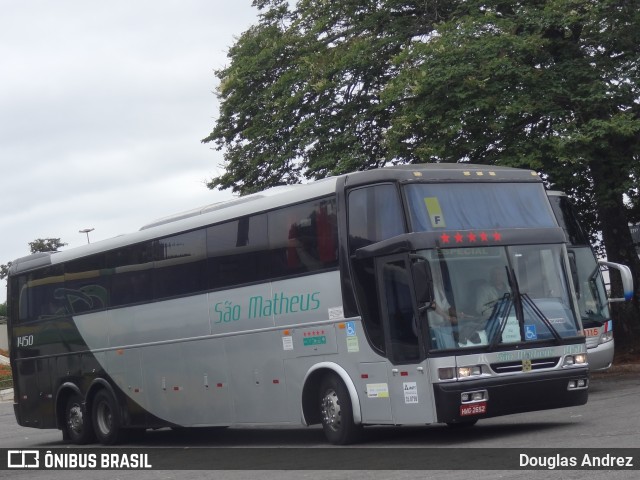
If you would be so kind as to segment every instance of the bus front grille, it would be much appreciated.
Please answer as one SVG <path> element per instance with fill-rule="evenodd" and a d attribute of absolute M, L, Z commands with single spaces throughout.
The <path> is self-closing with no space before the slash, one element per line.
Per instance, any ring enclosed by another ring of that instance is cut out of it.
<path fill-rule="evenodd" d="M 528 366 L 525 365 L 526 360 L 495 363 L 490 364 L 491 369 L 498 374 L 502 374 L 520 372 L 529 370 Z M 552 357 L 554 358 L 536 359 L 529 360 L 531 363 L 530 370 L 537 370 L 553 368 L 557 366 L 560 360 L 560 357 Z"/>

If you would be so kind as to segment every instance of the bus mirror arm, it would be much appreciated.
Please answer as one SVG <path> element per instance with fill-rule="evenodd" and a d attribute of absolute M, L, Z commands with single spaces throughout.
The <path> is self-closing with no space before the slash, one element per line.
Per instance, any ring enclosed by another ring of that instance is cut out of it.
<path fill-rule="evenodd" d="M 432 297 L 431 293 L 432 289 L 431 284 L 431 275 L 430 275 L 427 263 L 422 257 L 416 256 L 411 256 L 411 269 L 416 299 L 420 313 L 422 313 L 428 309 L 432 301 Z"/>
<path fill-rule="evenodd" d="M 569 264 L 572 280 L 577 297 L 579 299 L 581 295 L 580 289 L 581 287 L 579 279 L 577 266 L 575 252 L 569 250 L 568 254 Z"/>
<path fill-rule="evenodd" d="M 618 302 L 630 301 L 633 296 L 633 279 L 630 268 L 628 266 L 616 263 L 599 260 L 599 265 L 608 267 L 609 269 L 613 269 L 619 271 L 622 283 L 624 298 L 610 298 L 609 303 Z"/>

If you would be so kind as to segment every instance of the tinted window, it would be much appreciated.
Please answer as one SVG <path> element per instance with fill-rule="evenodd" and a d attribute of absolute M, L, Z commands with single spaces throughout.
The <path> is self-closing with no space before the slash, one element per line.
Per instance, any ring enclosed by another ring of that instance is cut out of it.
<path fill-rule="evenodd" d="M 268 257 L 267 224 L 267 216 L 263 214 L 244 218 L 213 226 L 208 228 L 206 238 L 208 260 L 207 265 L 208 269 L 207 273 L 209 288 L 218 288 L 263 280 L 269 278 Z"/>
<path fill-rule="evenodd" d="M 62 266 L 52 266 L 26 275 L 21 277 L 19 311 L 19 319 L 22 321 L 29 321 L 63 315 L 66 313 L 63 293 L 64 287 L 64 279 Z"/>
<path fill-rule="evenodd" d="M 198 292 L 206 289 L 206 234 L 204 230 L 200 230 L 172 236 L 154 242 L 154 273 L 153 277 L 154 287 L 154 298 L 159 299 Z"/>
<path fill-rule="evenodd" d="M 414 314 L 414 309 L 410 285 L 409 272 L 403 260 L 385 263 L 381 268 L 383 295 L 383 302 L 386 311 L 388 326 L 388 332 L 390 343 L 388 353 L 390 360 L 395 363 L 415 361 L 419 358 L 418 327 Z"/>
<path fill-rule="evenodd" d="M 110 303 L 110 284 L 106 269 L 105 255 L 101 254 L 75 260 L 70 262 L 65 265 L 65 281 L 64 292 L 65 302 L 70 313 L 80 313 L 88 311 L 100 310 L 108 307 Z"/>
<path fill-rule="evenodd" d="M 588 236 L 580 224 L 576 213 L 568 198 L 563 196 L 548 196 L 554 213 L 559 224 L 563 229 L 568 238 L 570 244 L 575 245 L 589 245 Z"/>
<path fill-rule="evenodd" d="M 509 184 L 505 183 L 466 183 L 464 184 L 413 184 L 404 187 L 407 198 L 413 231 L 463 230 L 476 229 L 527 228 L 547 228 L 557 226 L 542 184 L 534 183 Z"/>
<path fill-rule="evenodd" d="M 142 244 L 133 245 L 107 253 L 107 268 L 113 269 L 111 298 L 112 306 L 118 306 L 147 301 L 151 300 L 153 291 L 151 279 L 151 270 L 153 266 L 153 245 L 150 241 Z"/>
<path fill-rule="evenodd" d="M 326 199 L 292 206 L 269 212 L 269 238 L 272 260 L 272 275 L 276 277 L 309 272 L 324 269 L 337 267 L 337 228 L 335 199 Z"/>
<path fill-rule="evenodd" d="M 352 253 L 359 248 L 374 243 L 405 233 L 404 215 L 396 187 L 392 183 L 357 189 L 350 192 L 348 204 L 349 234 L 350 252 Z"/>

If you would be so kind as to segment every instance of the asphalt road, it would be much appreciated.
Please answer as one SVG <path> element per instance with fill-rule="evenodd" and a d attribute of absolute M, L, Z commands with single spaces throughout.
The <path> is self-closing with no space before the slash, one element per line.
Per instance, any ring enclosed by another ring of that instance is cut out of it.
<path fill-rule="evenodd" d="M 592 377 L 589 404 L 579 407 L 516 415 L 480 421 L 475 427 L 457 430 L 438 425 L 414 428 L 369 427 L 362 443 L 354 448 L 366 447 L 380 449 L 380 456 L 406 454 L 408 448 L 427 447 L 446 447 L 459 456 L 485 454 L 475 448 L 520 449 L 525 452 L 538 448 L 547 448 L 551 455 L 558 449 L 566 448 L 615 454 L 617 448 L 640 448 L 640 373 L 629 373 L 624 375 L 602 374 Z M 63 472 L 10 470 L 0 471 L 0 479 L 46 479 L 53 478 L 84 479 L 219 478 L 223 479 L 254 478 L 265 480 L 308 478 L 319 479 L 347 478 L 351 479 L 392 478 L 437 478 L 468 479 L 470 471 L 456 470 L 447 472 L 400 470 L 393 471 L 303 470 L 309 459 L 305 452 L 327 446 L 320 428 L 288 427 L 243 427 L 222 430 L 206 429 L 175 431 L 165 429 L 151 432 L 123 447 L 135 452 L 145 447 L 159 448 L 172 447 L 166 453 L 169 463 L 173 457 L 179 463 L 189 451 L 203 447 L 215 447 L 214 453 L 224 452 L 225 447 L 249 447 L 242 450 L 250 466 L 252 448 L 302 447 L 305 451 L 292 450 L 283 470 L 251 471 L 128 471 L 71 471 Z M 11 403 L 0 403 L 0 448 L 65 448 L 59 431 L 30 429 L 16 426 Z M 473 472 L 473 478 L 550 478 L 606 478 L 635 479 L 640 468 L 640 453 L 636 453 L 636 470 L 603 471 L 567 470 L 553 472 L 542 470 L 495 471 L 479 470 Z M 442 450 L 443 455 L 452 455 L 450 450 Z M 456 463 L 455 454 L 451 464 Z"/>

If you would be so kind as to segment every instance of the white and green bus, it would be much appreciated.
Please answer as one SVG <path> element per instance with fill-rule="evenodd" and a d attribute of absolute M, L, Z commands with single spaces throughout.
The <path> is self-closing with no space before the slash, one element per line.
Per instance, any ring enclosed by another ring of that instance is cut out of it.
<path fill-rule="evenodd" d="M 471 425 L 483 418 L 586 404 L 589 378 L 585 339 L 569 264 L 565 234 L 556 221 L 540 177 L 533 171 L 462 164 L 402 165 L 343 175 L 304 185 L 277 188 L 157 221 L 134 233 L 56 253 L 34 255 L 14 261 L 8 280 L 10 354 L 15 384 L 14 410 L 20 426 L 62 429 L 63 437 L 75 443 L 115 444 L 131 432 L 164 427 L 231 426 L 246 424 L 322 425 L 329 442 L 343 444 L 355 441 L 366 425 Z"/>

